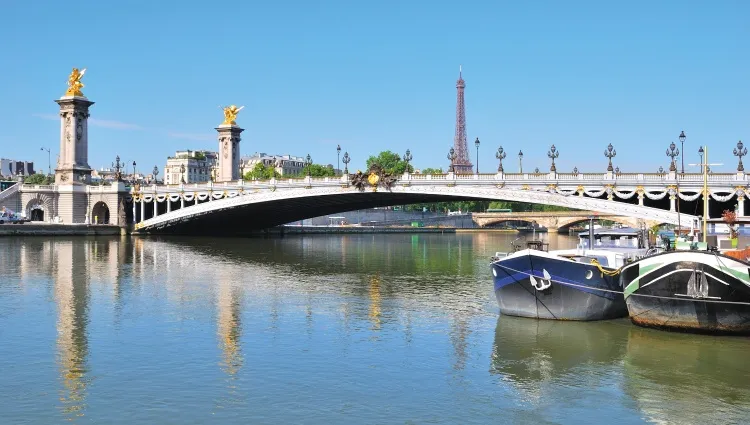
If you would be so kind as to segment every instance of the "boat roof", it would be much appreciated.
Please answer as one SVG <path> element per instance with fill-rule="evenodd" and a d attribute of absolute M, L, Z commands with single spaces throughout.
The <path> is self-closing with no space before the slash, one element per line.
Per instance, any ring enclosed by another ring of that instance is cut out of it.
<path fill-rule="evenodd" d="M 621 228 L 606 229 L 604 228 L 594 229 L 595 236 L 599 235 L 620 236 L 637 236 L 639 230 L 635 228 L 627 227 L 623 227 Z M 578 233 L 579 237 L 589 237 L 589 231 L 588 231 Z"/>

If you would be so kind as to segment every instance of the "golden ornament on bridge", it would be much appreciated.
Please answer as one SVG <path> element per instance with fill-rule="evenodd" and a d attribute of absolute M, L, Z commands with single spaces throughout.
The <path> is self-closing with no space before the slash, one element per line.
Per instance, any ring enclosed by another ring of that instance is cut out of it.
<path fill-rule="evenodd" d="M 81 80 L 85 73 L 86 69 L 81 70 L 80 72 L 78 68 L 74 68 L 68 78 L 68 88 L 66 92 L 65 91 L 65 96 L 76 96 L 85 97 L 81 90 L 84 86 Z"/>
<path fill-rule="evenodd" d="M 376 173 L 372 172 L 368 177 L 368 182 L 373 186 L 377 186 L 378 182 L 379 182 L 380 178 Z"/>
<path fill-rule="evenodd" d="M 235 105 L 231 105 L 226 107 L 222 107 L 224 114 L 224 120 L 221 125 L 236 125 L 236 118 L 238 114 L 244 107 L 244 106 L 239 107 L 239 108 Z"/>

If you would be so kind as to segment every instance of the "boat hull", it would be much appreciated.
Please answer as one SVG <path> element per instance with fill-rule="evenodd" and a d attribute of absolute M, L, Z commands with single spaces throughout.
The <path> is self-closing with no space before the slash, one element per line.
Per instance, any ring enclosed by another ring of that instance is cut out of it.
<path fill-rule="evenodd" d="M 749 264 L 715 253 L 688 251 L 672 251 L 642 259 L 626 267 L 620 276 L 624 285 L 626 302 L 631 320 L 636 325 L 676 331 L 718 334 L 750 334 L 750 279 L 748 271 Z"/>
<path fill-rule="evenodd" d="M 585 321 L 610 319 L 628 316 L 618 277 L 604 276 L 595 265 L 574 262 L 551 255 L 537 254 L 536 250 L 528 253 L 505 258 L 492 263 L 495 293 L 501 313 L 506 315 L 544 319 Z M 539 286 L 544 287 L 549 282 L 549 287 L 539 290 Z M 545 269 L 550 279 L 545 279 Z M 533 282 L 529 275 L 534 277 Z"/>

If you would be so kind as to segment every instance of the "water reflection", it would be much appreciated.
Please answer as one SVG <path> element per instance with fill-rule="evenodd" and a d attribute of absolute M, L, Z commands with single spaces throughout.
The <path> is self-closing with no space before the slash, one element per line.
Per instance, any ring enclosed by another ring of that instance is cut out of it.
<path fill-rule="evenodd" d="M 57 334 L 58 365 L 63 386 L 60 398 L 63 412 L 70 417 L 83 416 L 86 406 L 87 387 L 89 383 L 88 372 L 88 338 L 87 333 L 89 302 L 90 297 L 85 262 L 80 260 L 88 255 L 86 244 L 70 242 L 57 242 L 54 247 L 56 256 L 54 292 L 58 309 Z"/>
<path fill-rule="evenodd" d="M 491 372 L 501 375 L 507 382 L 511 382 L 518 390 L 525 394 L 527 401 L 538 403 L 544 399 L 545 392 L 553 392 L 555 385 L 563 384 L 577 387 L 594 386 L 604 373 L 623 358 L 625 348 L 624 343 L 630 325 L 625 321 L 591 322 L 569 322 L 501 316 L 497 322 L 492 354 Z"/>
<path fill-rule="evenodd" d="M 219 283 L 217 302 L 217 330 L 219 342 L 223 355 L 221 365 L 223 370 L 230 376 L 235 375 L 242 366 L 243 359 L 240 340 L 242 333 L 241 315 L 242 303 L 242 289 L 234 286 L 229 279 L 221 279 Z"/>
<path fill-rule="evenodd" d="M 377 274 L 370 278 L 368 296 L 369 294 L 369 312 L 368 316 L 371 322 L 373 330 L 379 330 L 381 322 L 381 311 L 380 276 Z"/>
<path fill-rule="evenodd" d="M 699 424 L 714 423 L 739 423 L 747 421 L 750 416 L 750 385 L 748 381 L 747 338 L 702 336 L 670 333 L 654 330 L 631 327 L 628 332 L 627 353 L 624 364 L 624 389 L 635 401 L 648 420 L 659 423 Z"/>

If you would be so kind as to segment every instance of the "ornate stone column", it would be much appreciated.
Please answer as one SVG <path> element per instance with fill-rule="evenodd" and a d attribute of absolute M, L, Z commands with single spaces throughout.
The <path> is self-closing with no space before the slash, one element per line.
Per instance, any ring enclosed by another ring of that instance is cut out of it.
<path fill-rule="evenodd" d="M 236 116 L 243 107 L 238 107 L 232 105 L 224 108 L 223 107 L 225 119 L 220 126 L 217 127 L 219 147 L 218 170 L 216 178 L 216 182 L 225 182 L 236 181 L 240 179 L 240 150 L 239 146 L 241 139 L 241 134 L 244 130 L 236 124 Z"/>
<path fill-rule="evenodd" d="M 74 68 L 68 80 L 68 89 L 63 97 L 55 101 L 60 107 L 61 126 L 60 141 L 60 154 L 55 173 L 55 183 L 59 185 L 82 184 L 90 183 L 92 169 L 88 163 L 88 128 L 87 121 L 90 115 L 89 107 L 95 103 L 88 100 L 81 91 L 83 85 L 80 81 L 85 72 Z"/>
<path fill-rule="evenodd" d="M 737 202 L 738 206 L 737 215 L 741 217 L 745 216 L 744 211 L 744 202 L 745 198 L 744 195 L 738 195 Z"/>

